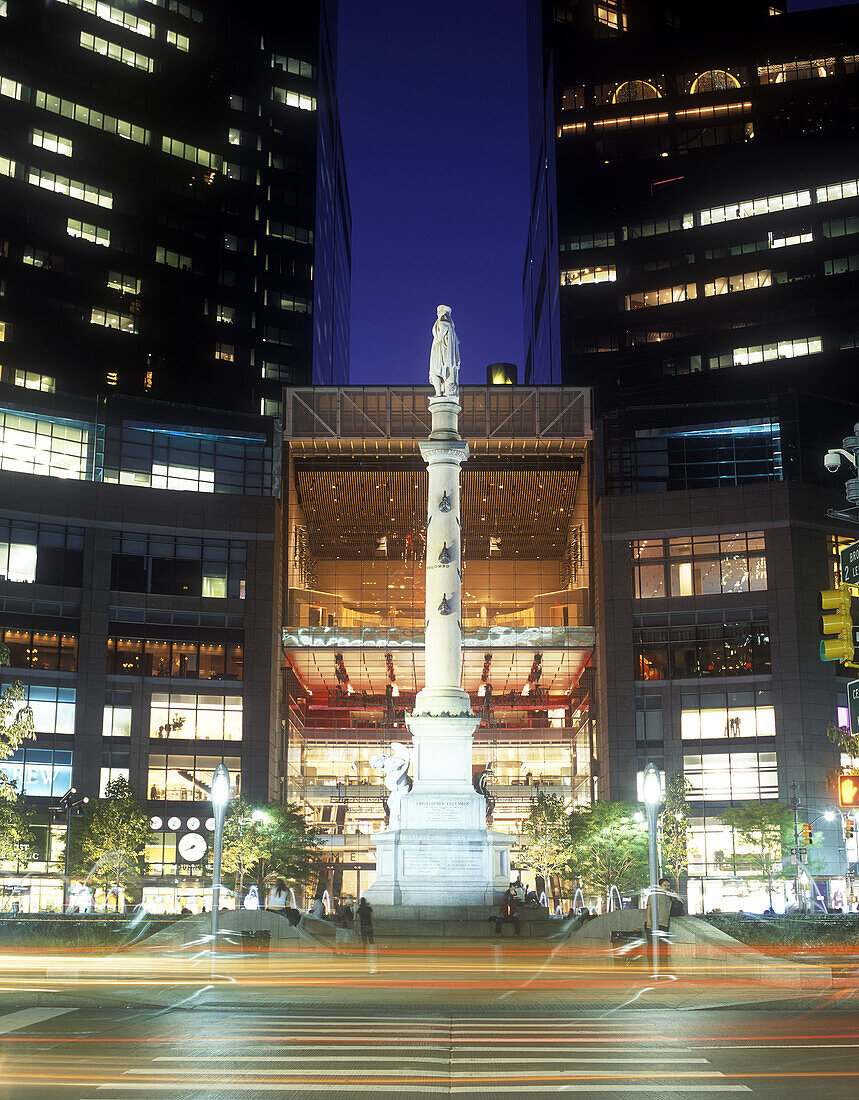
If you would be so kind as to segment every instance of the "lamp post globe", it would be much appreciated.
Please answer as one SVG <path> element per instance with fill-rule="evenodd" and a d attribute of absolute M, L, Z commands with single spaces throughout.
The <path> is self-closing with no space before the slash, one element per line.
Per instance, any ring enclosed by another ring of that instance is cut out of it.
<path fill-rule="evenodd" d="M 221 878 L 221 861 L 224 823 L 226 810 L 230 797 L 230 776 L 227 768 L 222 761 L 217 766 L 213 775 L 211 790 L 211 800 L 215 822 L 213 863 L 212 914 L 211 928 L 212 934 L 212 950 L 217 951 L 217 944 Z"/>
<path fill-rule="evenodd" d="M 658 943 L 659 931 L 658 908 L 658 863 L 657 840 L 657 821 L 658 809 L 663 797 L 662 783 L 659 769 L 650 761 L 645 768 L 643 776 L 643 795 L 647 814 L 648 832 L 649 871 L 650 888 L 649 901 L 651 928 L 651 951 L 654 978 L 658 976 Z"/>

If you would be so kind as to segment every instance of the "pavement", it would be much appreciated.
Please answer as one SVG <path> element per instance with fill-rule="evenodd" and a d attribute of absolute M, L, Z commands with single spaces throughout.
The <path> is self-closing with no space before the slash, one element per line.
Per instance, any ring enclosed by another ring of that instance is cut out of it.
<path fill-rule="evenodd" d="M 859 1014 L 854 1010 L 760 1008 L 693 1013 L 655 1007 L 645 1013 L 622 1006 L 599 1010 L 568 1003 L 562 1008 L 533 1012 L 485 1001 L 480 1011 L 447 1006 L 425 1007 L 425 999 L 417 992 L 410 1010 L 363 1006 L 363 988 L 357 988 L 350 1005 L 339 1011 L 286 1011 L 251 1007 L 240 1009 L 39 1009 L 0 1011 L 0 1100 L 224 1100 L 262 1095 L 292 1100 L 324 1094 L 385 1100 L 407 1096 L 528 1098 L 564 1093 L 586 1098 L 653 1096 L 673 1099 L 746 1096 L 760 1100 L 784 1100 L 786 1088 L 798 1099 L 854 1100 L 859 1088 Z"/>

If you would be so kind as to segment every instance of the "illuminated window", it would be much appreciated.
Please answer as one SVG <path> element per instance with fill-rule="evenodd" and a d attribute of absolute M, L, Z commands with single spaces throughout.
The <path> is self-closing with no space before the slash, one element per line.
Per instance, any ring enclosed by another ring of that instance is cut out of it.
<path fill-rule="evenodd" d="M 108 209 L 112 209 L 113 199 L 111 192 L 64 176 L 47 170 L 31 168 L 28 174 L 27 181 L 32 185 Z"/>
<path fill-rule="evenodd" d="M 690 283 L 638 292 L 624 296 L 624 309 L 631 310 L 660 305 L 677 303 L 697 298 L 697 287 L 695 283 Z"/>
<path fill-rule="evenodd" d="M 91 312 L 91 323 L 96 325 L 121 331 L 126 333 L 135 334 L 137 330 L 134 318 L 130 315 L 116 312 L 93 308 Z"/>
<path fill-rule="evenodd" d="M 150 737 L 159 739 L 216 740 L 242 741 L 242 696 L 152 693 L 150 719 Z M 177 718 L 183 720 L 178 729 L 173 728 Z"/>
<path fill-rule="evenodd" d="M 228 135 L 228 140 L 231 145 L 238 146 L 241 144 L 241 140 L 242 134 L 240 129 L 234 128 L 229 128 Z"/>
<path fill-rule="evenodd" d="M 215 345 L 215 358 L 222 361 L 231 362 L 235 362 L 235 346 L 228 343 L 217 342 Z"/>
<path fill-rule="evenodd" d="M 223 323 L 233 323 L 235 320 L 235 308 L 231 306 L 219 305 L 217 308 L 216 317 L 217 321 Z"/>
<path fill-rule="evenodd" d="M 675 110 L 675 118 L 686 122 L 725 118 L 734 115 L 749 114 L 752 106 L 751 102 L 739 102 L 726 104 Z"/>
<path fill-rule="evenodd" d="M 131 733 L 132 709 L 129 699 L 129 705 L 123 706 L 105 705 L 103 715 L 103 737 L 130 737 Z"/>
<path fill-rule="evenodd" d="M 763 532 L 737 532 L 739 533 L 701 535 L 674 538 L 662 539 L 637 540 L 631 543 L 634 578 L 634 594 L 636 599 L 712 595 L 767 590 L 767 574 Z"/>
<path fill-rule="evenodd" d="M 190 45 L 190 39 L 186 36 L 171 30 L 167 30 L 166 37 L 167 43 L 172 45 L 182 52 L 188 52 Z"/>
<path fill-rule="evenodd" d="M 753 216 L 810 205 L 812 201 L 811 191 L 802 190 L 752 199 L 739 200 L 732 204 L 700 210 L 701 226 L 715 224 Z"/>
<path fill-rule="evenodd" d="M 58 2 L 66 4 L 98 17 L 112 24 L 126 28 L 141 36 L 150 38 L 154 37 L 154 27 L 152 23 L 147 21 L 121 9 L 110 5 L 102 0 L 58 0 Z"/>
<path fill-rule="evenodd" d="M 21 98 L 21 84 L 6 77 L 0 77 L 0 94 L 18 100 Z"/>
<path fill-rule="evenodd" d="M 634 102 L 662 98 L 662 94 L 654 84 L 648 81 L 638 80 L 632 80 L 619 85 L 612 97 L 612 102 L 616 104 Z"/>
<path fill-rule="evenodd" d="M 768 247 L 773 248 L 789 247 L 800 244 L 809 243 L 813 241 L 813 231 L 809 228 L 801 228 L 788 230 L 783 228 L 780 232 L 778 236 L 771 230 L 768 235 Z"/>
<path fill-rule="evenodd" d="M 280 417 L 282 412 L 282 404 L 278 399 L 262 398 L 260 404 L 260 413 L 265 416 Z"/>
<path fill-rule="evenodd" d="M 762 345 L 734 349 L 731 354 L 733 365 L 748 365 L 778 359 L 799 357 L 822 352 L 822 339 L 818 337 L 810 337 L 783 341 Z M 714 369 L 710 360 L 710 369 Z"/>
<path fill-rule="evenodd" d="M 78 636 L 26 629 L 2 628 L 0 632 L 0 638 L 8 648 L 11 667 L 39 669 L 50 671 L 77 671 Z"/>
<path fill-rule="evenodd" d="M 694 622 L 681 625 L 635 627 L 633 631 L 635 677 L 638 681 L 661 680 L 689 680 L 770 674 L 771 664 L 769 629 L 766 621 L 745 620 L 728 622 Z M 684 620 L 692 616 L 684 615 Z"/>
<path fill-rule="evenodd" d="M 747 752 L 743 753 L 717 753 L 698 755 L 684 755 L 683 760 L 684 773 L 692 788 L 690 799 L 720 801 L 774 799 L 778 797 L 777 761 L 775 752 Z"/>
<path fill-rule="evenodd" d="M 817 202 L 835 201 L 847 198 L 855 198 L 859 192 L 859 180 L 854 179 L 832 184 L 818 188 L 816 192 Z"/>
<path fill-rule="evenodd" d="M 74 219 L 67 219 L 67 233 L 70 237 L 81 239 L 107 247 L 110 243 L 110 230 Z"/>
<path fill-rule="evenodd" d="M 604 247 L 611 247 L 615 245 L 615 234 L 611 231 L 575 235 L 564 238 L 559 243 L 559 251 L 576 251 Z"/>
<path fill-rule="evenodd" d="M 0 535 L 0 579 L 18 583 L 34 583 L 36 579 L 36 569 L 38 548 L 34 544 L 4 541 Z"/>
<path fill-rule="evenodd" d="M 0 342 L 4 342 L 6 339 L 6 332 L 7 330 L 5 321 L 0 321 Z"/>
<path fill-rule="evenodd" d="M 770 270 L 761 270 L 732 275 L 719 276 L 710 281 L 704 283 L 704 296 L 711 296 L 772 286 L 774 276 Z M 776 273 L 775 282 L 783 282 L 786 278 L 785 273 Z"/>
<path fill-rule="evenodd" d="M 681 713 L 681 739 L 688 740 L 723 739 L 754 737 L 772 737 L 776 734 L 774 708 L 770 706 L 738 705 L 724 705 L 725 695 L 716 696 L 722 705 L 712 705 L 706 708 L 688 710 L 684 708 Z M 734 693 L 742 697 L 754 695 L 750 692 Z"/>
<path fill-rule="evenodd" d="M 106 384 L 110 386 L 116 386 L 118 383 L 118 376 L 117 372 L 107 372 L 106 377 Z"/>
<path fill-rule="evenodd" d="M 241 789 L 241 759 L 228 757 L 172 754 L 168 756 L 150 754 L 148 782 L 150 800 L 189 801 L 210 802 L 213 774 L 219 763 L 224 762 L 229 772 L 232 786 L 231 797 L 238 797 Z"/>
<path fill-rule="evenodd" d="M 141 280 L 134 276 L 110 270 L 107 283 L 108 288 L 116 290 L 124 293 L 135 294 L 139 294 L 141 289 Z"/>
<path fill-rule="evenodd" d="M 708 92 L 725 91 L 740 88 L 740 81 L 731 73 L 725 70 L 717 69 L 703 72 L 693 80 L 689 90 L 691 94 Z"/>
<path fill-rule="evenodd" d="M 98 37 L 82 31 L 80 37 L 80 47 L 150 74 L 156 70 L 156 64 L 154 58 L 121 46 L 116 43 Z"/>
<path fill-rule="evenodd" d="M 312 313 L 312 302 L 305 298 L 293 295 L 279 295 L 279 308 L 298 313 Z"/>
<path fill-rule="evenodd" d="M 71 139 L 39 129 L 32 129 L 30 137 L 31 143 L 35 146 L 65 156 L 72 156 L 73 150 L 73 143 Z"/>
<path fill-rule="evenodd" d="M 179 253 L 168 249 L 162 246 L 156 246 L 155 262 L 182 270 L 189 271 L 193 270 L 193 260 L 191 256 Z"/>
<path fill-rule="evenodd" d="M 86 477 L 89 432 L 85 428 L 0 410 L 0 469 L 83 481 Z"/>
<path fill-rule="evenodd" d="M 669 120 L 669 114 L 665 112 L 660 112 L 598 120 L 593 120 L 592 125 L 595 130 L 619 130 L 664 123 Z"/>
<path fill-rule="evenodd" d="M 293 75 L 297 75 L 308 78 L 314 78 L 316 74 L 315 66 L 308 62 L 299 60 L 291 57 L 285 57 L 275 53 L 272 57 L 272 68 L 287 72 Z"/>
<path fill-rule="evenodd" d="M 612 282 L 616 281 L 616 267 L 611 265 L 561 271 L 561 286 L 574 286 L 597 283 Z"/>
<path fill-rule="evenodd" d="M 316 110 L 316 97 L 280 88 L 276 86 L 272 88 L 272 94 L 274 101 L 288 106 L 298 108 L 302 110 L 311 111 Z"/>
<path fill-rule="evenodd" d="M 827 58 L 825 59 L 803 60 L 758 67 L 758 76 L 761 84 L 782 83 L 797 80 L 819 78 L 825 78 L 829 75 L 834 75 L 836 58 Z"/>
<path fill-rule="evenodd" d="M 14 160 L 4 157 L 0 157 L 0 174 L 11 177 L 15 176 L 16 167 L 16 163 Z"/>
<path fill-rule="evenodd" d="M 7 17 L 8 13 L 7 0 L 0 0 L 0 17 Z"/>
<path fill-rule="evenodd" d="M 32 372 L 15 368 L 14 384 L 28 389 L 33 389 L 43 392 L 54 393 L 56 390 L 56 381 L 54 377 L 41 374 L 37 372 Z"/>
<path fill-rule="evenodd" d="M 102 112 L 36 89 L 33 94 L 33 101 L 37 107 L 120 137 L 141 144 L 149 144 L 151 135 L 149 130 L 130 122 L 113 117 Z"/>
<path fill-rule="evenodd" d="M 171 155 L 176 156 L 215 170 L 221 169 L 222 159 L 219 154 L 212 153 L 184 142 L 164 136 L 162 140 L 162 151 Z"/>
<path fill-rule="evenodd" d="M 613 31 L 624 33 L 627 29 L 627 15 L 624 9 L 624 0 L 596 0 L 594 7 L 594 15 L 597 22 Z"/>

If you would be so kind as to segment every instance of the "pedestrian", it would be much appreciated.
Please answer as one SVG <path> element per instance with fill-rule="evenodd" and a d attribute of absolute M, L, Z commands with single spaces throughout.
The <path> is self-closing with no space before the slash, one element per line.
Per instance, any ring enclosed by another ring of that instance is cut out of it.
<path fill-rule="evenodd" d="M 312 902 L 310 910 L 310 915 L 317 919 L 322 920 L 325 916 L 325 912 L 324 905 L 321 899 L 317 897 Z"/>
<path fill-rule="evenodd" d="M 511 884 L 505 893 L 499 908 L 499 914 L 496 918 L 496 936 L 501 936 L 503 924 L 512 923 L 514 928 L 514 933 L 517 937 L 522 936 L 518 914 L 518 898 L 515 888 Z"/>
<path fill-rule="evenodd" d="M 278 878 L 269 893 L 266 908 L 270 910 L 279 911 L 283 911 L 287 906 L 287 902 L 288 898 L 286 884 L 283 878 Z"/>
<path fill-rule="evenodd" d="M 352 909 L 347 898 L 340 898 L 336 906 L 334 914 L 335 934 L 335 956 L 348 953 L 337 949 L 346 947 L 352 941 L 353 915 Z"/>
<path fill-rule="evenodd" d="M 667 938 L 669 931 L 673 900 L 677 896 L 670 893 L 670 880 L 662 877 L 654 891 L 657 904 L 657 919 L 658 923 L 656 939 L 657 949 L 660 957 L 664 957 L 667 947 Z M 645 921 L 645 930 L 648 937 L 652 940 L 653 936 L 652 917 L 653 913 L 652 899 L 648 898 Z"/>
<path fill-rule="evenodd" d="M 366 898 L 362 896 L 357 908 L 357 917 L 364 950 L 368 953 L 370 962 L 369 973 L 376 973 L 376 962 L 374 932 L 372 917 L 373 911 Z"/>

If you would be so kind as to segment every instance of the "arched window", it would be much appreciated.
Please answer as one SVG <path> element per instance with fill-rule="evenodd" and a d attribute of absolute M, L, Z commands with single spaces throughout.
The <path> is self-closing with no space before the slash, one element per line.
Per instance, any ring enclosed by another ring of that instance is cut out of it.
<path fill-rule="evenodd" d="M 699 75 L 692 83 L 690 89 L 691 94 L 735 89 L 741 86 L 739 80 L 730 73 L 724 70 L 709 70 Z"/>
<path fill-rule="evenodd" d="M 651 99 L 661 98 L 661 92 L 651 82 L 639 80 L 633 80 L 621 84 L 612 95 L 612 103 L 619 104 Z"/>

